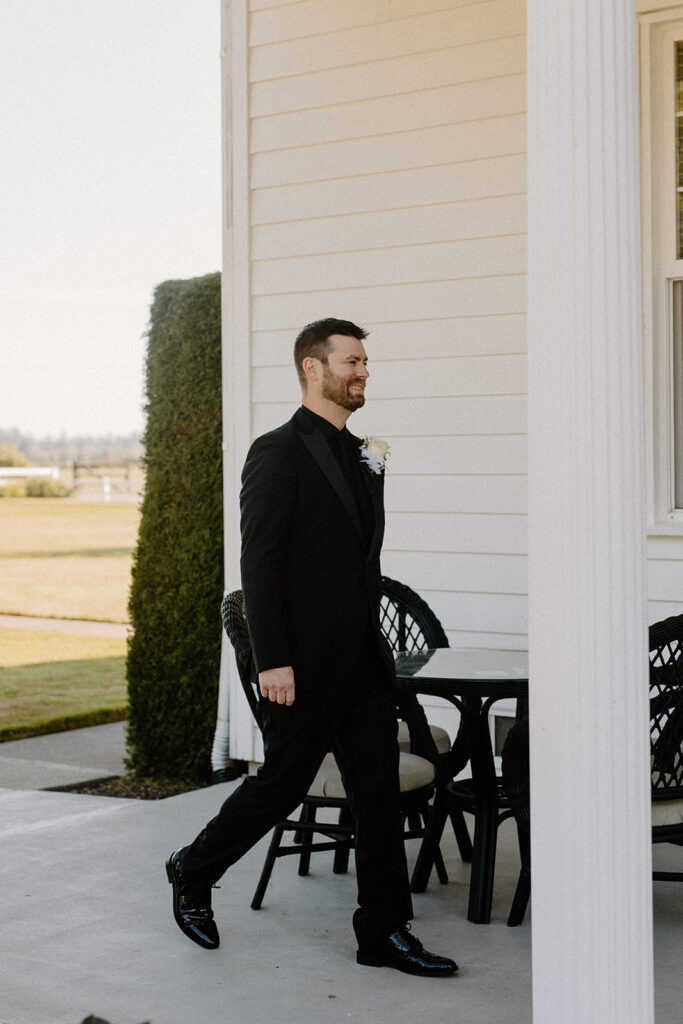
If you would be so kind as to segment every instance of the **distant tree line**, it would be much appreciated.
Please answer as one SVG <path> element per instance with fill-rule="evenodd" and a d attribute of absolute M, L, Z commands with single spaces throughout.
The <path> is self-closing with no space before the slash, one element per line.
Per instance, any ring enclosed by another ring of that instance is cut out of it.
<path fill-rule="evenodd" d="M 27 465 L 28 461 L 24 453 L 16 445 L 6 442 L 0 441 L 0 467 L 22 467 Z"/>
<path fill-rule="evenodd" d="M 17 429 L 0 429 L 0 452 L 5 448 L 15 450 L 25 457 L 26 463 L 34 465 L 64 465 L 75 462 L 90 465 L 104 465 L 118 466 L 138 462 L 143 454 L 140 435 L 136 432 L 124 435 L 113 434 L 100 436 L 80 435 L 69 437 L 63 434 L 58 437 L 36 438 Z"/>

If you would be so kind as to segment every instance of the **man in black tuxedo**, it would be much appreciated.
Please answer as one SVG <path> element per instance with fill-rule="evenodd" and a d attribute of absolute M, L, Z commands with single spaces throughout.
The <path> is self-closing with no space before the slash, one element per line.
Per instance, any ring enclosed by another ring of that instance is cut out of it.
<path fill-rule="evenodd" d="M 379 627 L 381 580 L 379 557 L 384 529 L 382 456 L 363 453 L 361 440 L 345 429 L 350 413 L 363 405 L 368 372 L 363 329 L 347 321 L 327 319 L 306 326 L 295 341 L 294 358 L 302 389 L 302 405 L 289 422 L 254 441 L 243 468 L 241 497 L 242 587 L 259 688 L 264 740 L 264 763 L 256 776 L 246 778 L 191 845 L 172 854 L 166 865 L 174 889 L 174 916 L 184 934 L 208 949 L 220 944 L 210 902 L 210 888 L 234 862 L 301 803 L 327 751 L 334 750 L 355 818 L 355 848 L 359 906 L 353 917 L 359 963 L 431 976 L 447 976 L 458 970 L 454 961 L 428 953 L 406 927 L 411 908 L 399 809 L 397 723 L 393 688 L 393 658 Z"/>

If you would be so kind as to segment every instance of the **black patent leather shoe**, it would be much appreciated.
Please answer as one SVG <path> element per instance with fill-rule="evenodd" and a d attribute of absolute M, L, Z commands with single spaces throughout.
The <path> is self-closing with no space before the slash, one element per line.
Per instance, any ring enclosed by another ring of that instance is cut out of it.
<path fill-rule="evenodd" d="M 166 861 L 166 871 L 168 879 L 173 888 L 173 909 L 175 921 L 186 936 L 204 948 L 209 949 L 218 948 L 220 941 L 210 902 L 210 891 L 204 899 L 199 898 L 191 890 L 184 878 L 179 858 L 179 851 L 174 851 Z"/>
<path fill-rule="evenodd" d="M 409 932 L 408 928 L 400 928 L 393 932 L 378 945 L 365 949 L 359 948 L 357 952 L 357 964 L 377 967 L 388 966 L 406 973 L 427 977 L 448 977 L 457 972 L 458 966 L 453 960 L 433 954 L 425 950 L 421 942 Z"/>

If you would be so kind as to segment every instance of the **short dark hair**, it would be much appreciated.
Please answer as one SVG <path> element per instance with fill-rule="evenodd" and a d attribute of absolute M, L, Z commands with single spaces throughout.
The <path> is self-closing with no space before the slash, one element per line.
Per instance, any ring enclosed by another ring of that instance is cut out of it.
<path fill-rule="evenodd" d="M 303 360 L 308 357 L 319 359 L 323 363 L 327 363 L 327 359 L 331 346 L 329 339 L 332 335 L 341 335 L 355 338 L 361 341 L 367 337 L 368 332 L 352 322 L 333 318 L 326 318 L 311 323 L 304 327 L 296 338 L 294 349 L 294 362 L 302 388 L 306 386 L 306 376 L 303 369 Z"/>

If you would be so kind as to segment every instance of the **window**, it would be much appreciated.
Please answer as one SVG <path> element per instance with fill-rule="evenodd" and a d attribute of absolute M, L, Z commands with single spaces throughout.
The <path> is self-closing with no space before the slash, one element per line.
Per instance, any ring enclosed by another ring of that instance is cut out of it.
<path fill-rule="evenodd" d="M 673 472 L 674 508 L 683 509 L 683 280 L 672 281 L 672 346 L 673 436 Z"/>
<path fill-rule="evenodd" d="M 645 16 L 641 22 L 641 79 L 643 211 L 644 327 L 650 400 L 649 437 L 651 496 L 649 518 L 651 533 L 683 533 L 683 4 L 676 9 Z"/>

